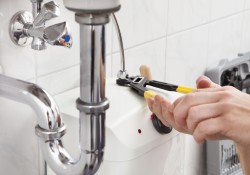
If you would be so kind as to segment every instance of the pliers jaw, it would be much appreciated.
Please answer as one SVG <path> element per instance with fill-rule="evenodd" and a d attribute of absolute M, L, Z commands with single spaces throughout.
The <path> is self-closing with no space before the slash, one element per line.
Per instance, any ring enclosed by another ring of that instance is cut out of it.
<path fill-rule="evenodd" d="M 150 84 L 150 81 L 148 80 L 144 77 L 139 76 L 131 77 L 127 76 L 126 79 L 122 79 L 120 78 L 116 81 L 118 85 L 125 86 L 129 87 L 136 92 L 141 96 L 145 97 L 145 92 L 149 92 L 147 88 L 146 89 L 146 85 Z M 157 115 L 153 114 L 151 119 L 154 127 L 158 133 L 163 134 L 167 134 L 171 132 L 172 131 L 172 127 L 168 127 L 163 124 L 156 116 Z M 149 96 L 150 98 L 150 95 Z"/>
<path fill-rule="evenodd" d="M 138 76 L 134 78 L 130 83 L 130 87 L 140 95 L 144 97 L 144 93 L 149 89 L 146 89 L 147 81 L 148 81 L 147 79 L 143 77 Z"/>
<path fill-rule="evenodd" d="M 128 75 L 124 78 L 120 78 L 116 79 L 116 84 L 121 85 L 119 86 L 124 86 L 129 87 L 131 82 L 133 81 L 134 77 L 129 77 Z"/>
<path fill-rule="evenodd" d="M 126 77 L 126 79 L 122 79 L 120 78 L 116 80 L 118 81 L 116 81 L 118 85 L 129 87 L 133 90 L 138 94 L 143 97 L 145 97 L 145 92 L 149 90 L 146 87 L 146 85 L 148 85 L 149 80 L 148 80 L 144 77 L 140 76 L 128 77 L 130 76 Z"/>

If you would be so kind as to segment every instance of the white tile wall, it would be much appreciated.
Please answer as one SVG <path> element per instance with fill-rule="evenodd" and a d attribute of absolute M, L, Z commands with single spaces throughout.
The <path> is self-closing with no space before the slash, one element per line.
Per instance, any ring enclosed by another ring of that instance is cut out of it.
<path fill-rule="evenodd" d="M 41 77 L 37 79 L 37 84 L 41 86 L 47 90 L 51 95 L 55 95 L 59 93 L 61 93 L 67 90 L 70 90 L 79 86 L 79 80 L 80 70 L 79 65 L 77 65 L 63 70 L 63 71 L 56 72 L 48 75 L 46 76 Z"/>
<path fill-rule="evenodd" d="M 155 1 L 149 0 L 121 0 L 122 8 L 117 14 L 123 37 L 126 53 L 127 69 L 131 75 L 139 73 L 138 69 L 141 64 L 148 64 L 152 69 L 152 74 L 155 79 L 186 85 L 194 86 L 196 78 L 203 73 L 208 66 L 214 65 L 224 58 L 232 59 L 240 52 L 245 52 L 250 51 L 250 0 L 159 0 Z M 8 32 L 9 22 L 13 14 L 20 10 L 26 10 L 31 11 L 31 5 L 29 0 L 0 0 L 0 64 L 3 66 L 4 74 L 25 80 L 32 80 L 40 85 L 53 95 L 60 93 L 78 86 L 79 72 L 79 26 L 74 20 L 74 14 L 65 9 L 61 0 L 56 0 L 61 6 L 62 11 L 60 18 L 53 20 L 49 24 L 65 20 L 69 21 L 74 39 L 74 44 L 72 49 L 67 49 L 52 47 L 49 46 L 47 50 L 39 52 L 31 50 L 29 47 L 24 48 L 15 46 L 10 40 Z M 118 45 L 115 31 L 111 23 L 107 27 L 107 68 L 106 73 L 108 77 L 115 76 L 120 67 L 120 60 L 118 52 Z M 0 113 L 5 112 L 6 116 L 0 116 L 6 121 L 11 121 L 8 117 L 8 111 L 3 111 L 0 107 Z M 19 111 L 16 115 L 21 119 L 22 115 Z M 26 122 L 26 125 L 33 126 L 32 122 Z M 15 109 L 15 105 L 9 110 Z M 26 175 L 30 175 L 28 172 L 24 173 Z M 7 174 L 0 171 L 0 174 Z"/>
<path fill-rule="evenodd" d="M 17 0 L 10 0 L 8 1 L 0 1 L 0 18 L 1 22 L 0 27 L 0 35 L 1 39 L 0 46 L 0 63 L 3 67 L 5 74 L 15 77 L 23 79 L 27 79 L 34 78 L 35 76 L 35 66 L 34 51 L 33 51 L 28 48 L 24 48 L 18 47 L 11 42 L 8 31 L 9 29 L 9 22 L 13 15 L 17 12 L 18 8 L 16 7 L 22 7 L 22 10 L 29 10 L 30 8 L 30 3 L 29 1 Z"/>
<path fill-rule="evenodd" d="M 108 57 L 107 55 L 106 62 L 106 68 L 105 73 L 106 71 L 106 77 L 112 77 L 112 57 L 110 54 Z"/>
<path fill-rule="evenodd" d="M 243 23 L 242 37 L 241 50 L 242 53 L 247 52 L 250 50 L 250 11 L 246 11 L 244 14 Z"/>
<path fill-rule="evenodd" d="M 209 21 L 210 4 L 210 0 L 169 0 L 169 4 L 168 25 L 168 34 L 176 33 L 176 32 L 191 28 L 205 23 Z"/>
<path fill-rule="evenodd" d="M 0 97 L 0 104 L 1 108 L 0 123 L 1 127 L 0 128 L 0 174 L 6 174 L 13 175 L 17 174 L 24 175 L 38 175 L 39 170 L 38 147 L 38 141 L 36 138 L 34 131 L 34 127 L 36 124 L 36 118 L 35 113 L 31 110 L 29 106 Z"/>
<path fill-rule="evenodd" d="M 246 9 L 250 9 L 250 0 L 246 0 L 245 10 Z"/>
<path fill-rule="evenodd" d="M 141 46 L 126 50 L 125 54 L 126 58 L 126 64 L 127 70 L 130 75 L 139 75 L 139 67 L 143 64 L 145 64 L 151 66 L 152 70 L 152 75 L 155 79 L 160 80 L 164 80 L 165 66 L 164 67 L 165 61 L 165 54 L 166 42 L 165 38 L 150 42 Z M 112 76 L 116 76 L 121 67 L 120 60 L 120 54 L 115 54 L 113 55 L 112 70 L 113 68 Z"/>
<path fill-rule="evenodd" d="M 204 26 L 186 31 L 169 37 L 167 39 L 167 49 L 166 64 L 165 68 L 166 72 L 166 79 L 168 82 L 185 85 L 195 86 L 195 81 L 198 76 L 203 74 L 206 67 L 207 50 L 208 36 L 208 25 L 204 25 Z"/>
<path fill-rule="evenodd" d="M 236 57 L 240 50 L 241 41 L 242 37 L 242 25 L 243 15 L 240 13 L 221 20 L 217 21 L 213 23 L 209 24 L 209 31 L 208 52 L 208 60 L 207 64 L 208 66 L 212 66 L 216 65 L 219 61 L 220 59 L 224 59 L 226 58 L 231 59 Z"/>
<path fill-rule="evenodd" d="M 210 0 L 212 5 L 211 6 L 211 20 L 214 20 L 219 18 L 224 17 L 240 12 L 244 10 L 245 0 Z"/>
<path fill-rule="evenodd" d="M 166 36 L 167 20 L 168 4 L 168 0 L 157 0 L 157 3 L 151 0 L 138 0 L 134 1 L 122 0 L 122 7 L 120 11 L 116 14 L 122 32 L 124 43 L 125 48 L 130 48 Z M 116 39 L 116 34 L 114 31 L 114 38 L 113 51 L 118 51 L 118 45 Z"/>

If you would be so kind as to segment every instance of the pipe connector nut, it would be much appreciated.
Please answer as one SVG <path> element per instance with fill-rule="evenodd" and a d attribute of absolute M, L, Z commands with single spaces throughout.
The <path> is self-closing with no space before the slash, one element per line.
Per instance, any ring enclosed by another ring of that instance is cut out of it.
<path fill-rule="evenodd" d="M 104 113 L 109 107 L 109 102 L 106 97 L 105 100 L 99 103 L 89 103 L 83 102 L 79 97 L 76 101 L 76 106 L 79 111 L 84 112 L 88 114 Z"/>
<path fill-rule="evenodd" d="M 60 138 L 66 134 L 66 126 L 64 125 L 61 127 L 56 129 L 50 130 L 49 130 L 42 128 L 38 125 L 36 125 L 35 130 L 36 135 L 41 138 L 45 140 L 45 141 L 54 140 L 60 139 Z"/>

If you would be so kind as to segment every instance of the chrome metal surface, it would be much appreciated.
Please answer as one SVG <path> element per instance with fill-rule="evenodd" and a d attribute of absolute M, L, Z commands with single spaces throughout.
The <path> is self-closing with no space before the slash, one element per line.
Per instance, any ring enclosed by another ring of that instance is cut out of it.
<path fill-rule="evenodd" d="M 10 34 L 11 38 L 15 44 L 25 46 L 31 44 L 31 48 L 35 50 L 42 50 L 46 49 L 45 43 L 48 43 L 52 45 L 61 46 L 69 48 L 71 47 L 73 42 L 72 37 L 66 22 L 56 24 L 46 27 L 45 22 L 60 15 L 59 5 L 53 1 L 46 3 L 41 7 L 42 1 L 36 0 L 31 0 L 32 4 L 33 19 L 30 13 L 26 12 L 18 12 L 12 19 L 10 23 Z"/>
<path fill-rule="evenodd" d="M 37 115 L 38 125 L 36 131 L 41 138 L 39 140 L 39 146 L 42 150 L 43 156 L 52 169 L 58 174 L 63 175 L 90 175 L 94 174 L 101 163 L 103 154 L 104 140 L 104 127 L 105 115 L 103 112 L 99 114 L 98 113 L 92 114 L 88 117 L 81 113 L 80 125 L 80 149 L 81 153 L 78 159 L 74 160 L 65 149 L 61 138 L 64 134 L 66 129 L 64 125 L 60 114 L 57 105 L 49 94 L 38 86 L 37 85 L 2 75 L 0 75 L 0 92 L 1 96 L 17 101 L 27 104 L 34 110 Z"/>
<path fill-rule="evenodd" d="M 33 37 L 33 40 L 31 44 L 31 48 L 35 50 L 40 50 L 38 51 L 42 50 L 45 50 L 47 47 L 44 40 L 37 37 Z"/>
<path fill-rule="evenodd" d="M 103 102 L 97 103 L 86 103 L 81 101 L 79 97 L 76 102 L 76 106 L 79 111 L 84 112 L 88 114 L 95 113 L 101 113 L 105 111 L 109 108 L 109 102 L 106 98 Z"/>
<path fill-rule="evenodd" d="M 26 35 L 24 32 L 25 25 L 30 24 L 32 23 L 33 19 L 32 14 L 26 11 L 19 11 L 21 12 L 17 12 L 12 18 L 10 22 L 9 30 L 9 34 L 11 39 L 14 43 L 15 44 L 21 46 L 26 46 L 31 44 L 32 40 L 32 38 Z"/>
<path fill-rule="evenodd" d="M 47 163 L 56 174 L 65 175 L 94 175 L 99 168 L 103 159 L 105 142 L 105 111 L 108 107 L 108 102 L 105 96 L 105 25 L 80 25 L 80 46 L 81 50 L 80 77 L 80 100 L 86 104 L 88 104 L 89 111 L 86 111 L 80 107 L 80 116 L 79 120 L 80 126 L 80 155 L 75 161 L 67 152 L 64 148 L 63 143 L 61 139 L 48 140 L 40 139 L 40 146 Z M 42 134 L 42 138 L 48 138 L 47 134 L 51 133 L 51 130 L 46 131 L 46 127 Z M 55 132 L 52 136 L 60 137 Z M 95 106 L 96 104 L 100 104 L 99 107 Z M 94 109 L 89 109 L 94 107 Z"/>
<path fill-rule="evenodd" d="M 125 78 L 129 75 L 127 71 L 125 70 L 126 71 L 120 70 L 119 70 L 117 74 L 117 78 L 123 79 L 127 79 Z"/>
<path fill-rule="evenodd" d="M 35 50 L 45 50 L 47 48 L 44 40 L 36 36 L 33 36 L 31 35 L 33 39 L 33 40 L 31 44 L 31 48 Z M 32 4 L 32 10 L 33 18 L 35 19 L 38 15 L 40 13 L 42 6 L 42 2 L 44 1 L 40 0 L 31 0 Z M 28 28 L 33 28 L 35 27 L 34 22 L 33 20 L 32 25 L 32 26 Z M 27 34 L 27 31 L 26 32 Z"/>
<path fill-rule="evenodd" d="M 64 5 L 70 10 L 80 13 L 96 13 L 103 14 L 109 12 L 107 13 L 111 13 L 119 10 L 120 6 L 120 0 L 64 0 Z"/>
<path fill-rule="evenodd" d="M 124 52 L 124 48 L 123 41 L 120 29 L 118 22 L 114 13 L 111 14 L 113 21 L 116 31 L 119 44 L 120 51 L 121 65 L 121 71 L 120 69 L 117 75 L 118 78 L 124 79 L 126 78 L 128 74 L 126 70 L 125 56 Z"/>
<path fill-rule="evenodd" d="M 65 175 L 94 175 L 99 168 L 103 159 L 105 143 L 105 111 L 109 106 L 108 102 L 105 96 L 105 63 L 106 59 L 105 42 L 105 24 L 109 22 L 109 13 L 117 10 L 121 7 L 119 0 L 64 0 L 68 8 L 79 8 L 82 13 L 76 15 L 76 19 L 80 24 L 80 48 L 81 52 L 80 57 L 80 98 L 81 104 L 77 105 L 80 112 L 79 124 L 80 122 L 80 134 L 79 138 L 80 148 L 80 154 L 77 159 L 73 159 L 64 148 L 62 137 L 65 132 L 64 125 L 58 109 L 54 101 L 46 92 L 36 85 L 22 81 L 16 80 L 6 76 L 0 75 L 0 92 L 5 96 L 12 99 L 26 103 L 32 107 L 38 115 L 38 124 L 36 131 L 37 135 L 40 137 L 39 142 L 44 157 L 49 166 L 54 170 L 56 174 Z M 66 23 L 62 23 L 54 25 L 48 27 L 44 27 L 43 23 L 57 15 L 58 6 L 51 2 L 41 8 L 41 1 L 37 0 L 30 0 L 33 4 L 33 13 L 35 17 L 34 23 L 24 23 L 22 31 L 22 34 L 33 37 L 33 48 L 38 49 L 43 49 L 43 41 L 55 45 L 60 45 L 70 47 L 72 43 L 72 39 L 67 27 Z M 85 15 L 86 10 L 89 12 L 93 11 L 96 14 L 91 14 Z M 97 16 L 96 12 L 100 13 Z M 85 107 L 83 104 L 87 104 Z"/>
<path fill-rule="evenodd" d="M 106 59 L 105 40 L 105 25 L 84 25 L 80 24 L 80 49 L 81 53 L 80 72 L 80 100 L 85 103 L 92 104 L 102 103 L 106 101 L 105 90 L 105 63 Z M 91 174 L 95 174 L 101 164 L 103 158 L 105 143 L 105 109 L 102 111 L 97 111 L 91 114 L 89 114 L 83 111 L 80 111 L 80 133 L 84 133 L 84 137 L 80 138 L 81 147 L 91 153 L 88 158 L 88 168 L 85 170 Z M 95 162 L 92 161 L 95 160 Z"/>
<path fill-rule="evenodd" d="M 66 134 L 66 127 L 64 124 L 62 127 L 52 130 L 48 130 L 41 128 L 38 124 L 35 128 L 35 132 L 37 136 L 45 140 L 46 141 L 59 139 Z"/>
<path fill-rule="evenodd" d="M 34 26 L 39 27 L 39 26 L 43 26 L 45 22 L 56 17 L 60 16 L 60 11 L 58 3 L 57 5 L 54 1 L 50 1 L 52 2 L 45 3 L 42 8 L 41 8 L 39 12 L 35 18 L 34 23 L 33 21 Z"/>
<path fill-rule="evenodd" d="M 102 25 L 108 23 L 110 19 L 109 20 L 109 15 L 107 14 L 97 14 L 99 15 L 93 14 L 76 14 L 75 17 L 76 22 L 80 23 L 78 24 L 93 25 Z"/>
<path fill-rule="evenodd" d="M 53 130 L 59 128 L 63 126 L 63 122 L 56 104 L 50 95 L 44 90 L 35 84 L 26 82 L 2 75 L 0 75 L 0 95 L 7 98 L 27 104 L 33 108 L 36 113 L 38 117 L 38 122 L 39 126 L 45 129 L 49 130 Z"/>
<path fill-rule="evenodd" d="M 44 33 L 43 38 L 46 42 L 52 45 L 55 45 L 62 46 L 70 48 L 71 47 L 73 42 L 72 37 L 66 22 L 61 22 L 63 23 L 56 24 L 48 27 L 44 29 Z"/>
<path fill-rule="evenodd" d="M 33 3 L 39 3 L 40 1 L 40 3 L 44 1 L 42 0 L 29 0 Z"/>
<path fill-rule="evenodd" d="M 102 102 L 105 98 L 105 58 L 106 54 L 105 47 L 105 25 L 80 25 L 80 52 L 81 57 L 80 68 L 80 97 L 81 101 L 88 103 L 97 103 Z"/>
<path fill-rule="evenodd" d="M 41 9 L 43 0 L 31 0 L 32 6 L 32 11 L 33 17 L 36 17 L 39 13 Z"/>

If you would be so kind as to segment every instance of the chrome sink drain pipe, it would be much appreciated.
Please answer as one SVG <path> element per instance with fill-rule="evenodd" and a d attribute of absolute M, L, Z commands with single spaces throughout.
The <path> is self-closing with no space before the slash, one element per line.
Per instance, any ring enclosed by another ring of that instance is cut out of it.
<path fill-rule="evenodd" d="M 73 160 L 64 148 L 61 138 L 63 130 L 61 132 L 59 127 L 55 132 L 46 130 L 37 126 L 36 131 L 37 135 L 42 138 L 40 141 L 42 152 L 48 165 L 58 174 L 63 175 L 92 175 L 96 173 L 102 162 L 104 153 L 105 139 L 105 111 L 109 108 L 109 103 L 105 96 L 105 55 L 106 57 L 105 48 L 105 26 L 109 21 L 109 15 L 80 15 L 76 14 L 76 20 L 80 25 L 80 96 L 76 101 L 76 106 L 80 113 L 79 122 L 79 136 L 80 150 L 81 154 L 77 160 Z"/>
<path fill-rule="evenodd" d="M 44 139 L 40 139 L 42 152 L 48 165 L 58 174 L 63 175 L 92 175 L 96 173 L 102 162 L 104 153 L 105 139 L 105 112 L 109 107 L 109 103 L 105 96 L 105 55 L 106 57 L 105 49 L 105 26 L 109 21 L 109 15 L 82 15 L 76 14 L 76 20 L 80 25 L 80 96 L 76 101 L 76 106 L 80 113 L 79 122 L 80 129 L 79 130 L 79 138 L 81 153 L 78 160 L 73 160 L 64 148 L 61 137 L 64 130 L 59 128 L 53 133 L 53 131 L 44 130 L 38 126 L 36 130 L 37 135 Z"/>
<path fill-rule="evenodd" d="M 81 148 L 85 150 L 87 156 L 88 162 L 92 162 L 93 165 L 97 168 L 99 167 L 103 159 L 104 150 L 105 142 L 105 110 L 109 108 L 109 103 L 105 95 L 105 69 L 106 55 L 105 46 L 106 42 L 105 37 L 105 26 L 109 21 L 109 15 L 76 15 L 76 20 L 80 25 L 80 46 L 81 54 L 80 71 L 80 97 L 77 101 L 77 107 L 80 112 L 80 134 L 82 134 L 82 137 L 80 137 L 80 142 Z M 97 171 L 93 169 L 92 172 Z"/>
<path fill-rule="evenodd" d="M 106 3 L 102 0 L 95 0 L 84 5 L 84 1 L 72 1 L 63 1 L 67 5 L 66 7 L 71 10 L 76 12 L 75 17 L 76 22 L 78 22 L 80 26 L 80 96 L 76 101 L 76 106 L 80 113 L 79 122 L 79 138 L 81 153 L 78 160 L 73 160 L 64 149 L 61 139 L 60 140 L 61 135 L 57 136 L 56 133 L 62 133 L 64 130 L 50 134 L 49 131 L 43 131 L 42 127 L 37 129 L 37 134 L 41 137 L 45 137 L 45 141 L 41 139 L 42 151 L 48 164 L 57 174 L 64 175 L 94 175 L 98 170 L 103 160 L 105 141 L 105 112 L 109 107 L 109 103 L 105 95 L 105 74 L 106 52 L 106 25 L 110 20 L 110 14 L 120 9 L 119 1 L 115 0 L 105 0 L 111 3 Z M 89 9 L 76 9 L 82 6 L 84 8 L 89 5 Z M 113 4 L 112 8 L 105 9 L 107 5 Z M 97 10 L 93 5 L 93 4 L 97 5 Z M 104 8 L 104 10 L 100 10 L 99 8 Z M 47 137 L 51 135 L 52 138 Z"/>
<path fill-rule="evenodd" d="M 64 175 L 92 175 L 97 172 L 103 160 L 105 141 L 105 112 L 109 107 L 109 103 L 105 95 L 105 72 L 106 52 L 105 48 L 106 46 L 105 25 L 110 21 L 110 14 L 108 13 L 100 14 L 76 13 L 76 20 L 80 25 L 80 96 L 76 101 L 76 106 L 80 113 L 79 122 L 80 129 L 79 134 L 79 138 L 81 153 L 78 160 L 73 160 L 64 149 L 60 136 L 56 136 L 56 134 L 51 134 L 51 139 L 49 136 L 49 131 L 43 131 L 42 127 L 37 129 L 37 135 L 45 139 L 46 140 L 41 139 L 42 151 L 48 164 L 57 174 Z M 56 133 L 62 132 L 60 131 Z"/>
<path fill-rule="evenodd" d="M 76 20 L 80 25 L 80 96 L 76 101 L 76 106 L 80 114 L 79 120 L 80 126 L 79 132 L 80 152 L 78 158 L 74 159 L 70 156 L 64 146 L 62 138 L 66 132 L 66 128 L 62 120 L 61 115 L 53 98 L 45 91 L 37 85 L 2 75 L 0 75 L 0 95 L 4 96 L 8 98 L 28 104 L 34 109 L 38 117 L 38 124 L 36 127 L 36 133 L 39 138 L 40 147 L 45 160 L 54 172 L 59 175 L 94 175 L 98 170 L 103 159 L 105 142 L 105 112 L 109 107 L 109 103 L 105 95 L 105 71 L 106 53 L 105 26 L 109 21 L 110 15 L 120 9 L 120 0 L 64 0 L 65 6 L 76 13 Z M 30 0 L 36 4 L 42 2 L 42 0 Z M 34 14 L 38 12 L 40 8 L 40 4 L 38 4 L 38 9 L 34 10 Z M 49 11 L 44 8 L 44 13 Z M 17 17 L 15 21 L 19 21 L 19 17 Z M 52 1 L 48 4 L 54 4 Z M 41 21 L 46 20 L 42 18 Z"/>

